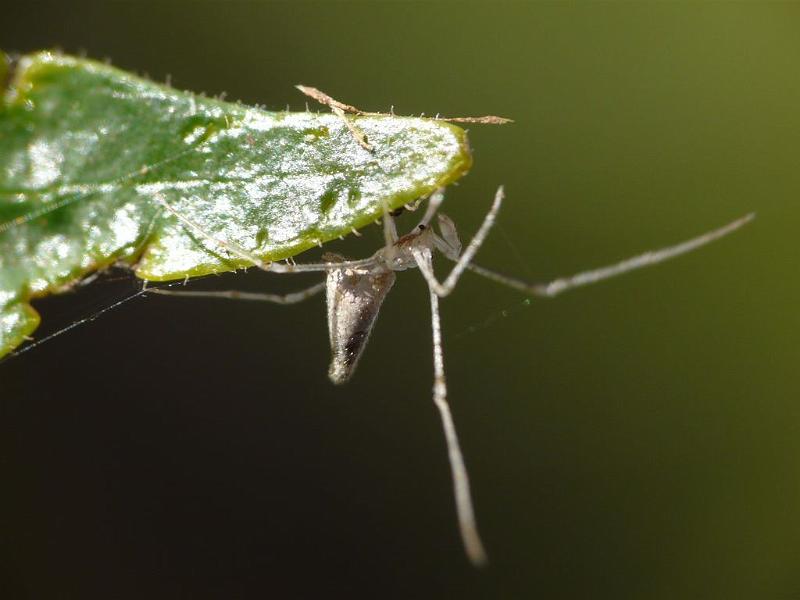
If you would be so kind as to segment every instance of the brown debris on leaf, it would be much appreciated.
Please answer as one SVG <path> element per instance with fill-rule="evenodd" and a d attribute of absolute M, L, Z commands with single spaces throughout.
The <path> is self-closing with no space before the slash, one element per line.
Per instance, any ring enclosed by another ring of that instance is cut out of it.
<path fill-rule="evenodd" d="M 336 100 L 330 96 L 318 89 L 313 87 L 301 85 L 297 85 L 296 88 L 304 94 L 320 103 L 333 109 L 335 107 L 343 111 L 361 115 L 370 115 L 376 113 L 368 113 L 350 105 L 345 104 Z"/>
<path fill-rule="evenodd" d="M 360 116 L 391 116 L 387 113 L 373 112 L 364 111 L 356 107 L 343 103 L 314 87 L 302 85 L 294 86 L 304 94 L 323 105 L 328 106 L 332 111 L 343 119 L 347 127 L 361 147 L 369 151 L 373 151 L 373 147 L 367 142 L 366 137 L 351 121 L 347 119 L 345 112 Z M 478 124 L 501 125 L 514 122 L 512 119 L 491 115 L 476 117 L 431 117 L 435 120 L 457 123 L 473 123 Z"/>
<path fill-rule="evenodd" d="M 352 121 L 348 119 L 344 110 L 337 106 L 333 105 L 330 107 L 336 115 L 343 119 L 344 123 L 359 145 L 366 150 L 371 152 L 374 150 L 373 146 L 368 143 L 366 136 L 363 132 L 356 128 Z"/>
<path fill-rule="evenodd" d="M 355 125 L 345 116 L 347 112 L 359 115 L 365 115 L 369 114 L 352 106 L 339 102 L 323 92 L 313 87 L 301 85 L 297 85 L 296 88 L 304 94 L 322 104 L 329 107 L 336 115 L 340 117 L 358 144 L 366 150 L 371 152 L 375 149 L 368 142 L 365 134 L 355 127 Z"/>
<path fill-rule="evenodd" d="M 480 124 L 501 125 L 515 122 L 513 119 L 491 115 L 485 115 L 487 116 L 475 117 L 436 117 L 437 120 L 441 120 L 449 122 L 460 123 L 475 123 Z"/>

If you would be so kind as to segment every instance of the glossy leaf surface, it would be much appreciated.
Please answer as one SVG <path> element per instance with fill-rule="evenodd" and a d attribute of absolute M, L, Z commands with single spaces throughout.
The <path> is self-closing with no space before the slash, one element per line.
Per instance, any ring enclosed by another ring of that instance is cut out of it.
<path fill-rule="evenodd" d="M 181 92 L 92 61 L 48 53 L 25 56 L 11 69 L 8 60 L 0 54 L 0 80 L 8 82 L 0 103 L 0 356 L 19 345 L 40 321 L 29 299 L 64 289 L 87 274 L 117 261 L 132 265 L 139 278 L 162 281 L 230 270 L 248 264 L 209 240 L 228 240 L 267 261 L 285 258 L 371 223 L 381 215 L 383 203 L 392 209 L 423 196 L 463 175 L 472 163 L 464 131 L 452 125 L 428 119 L 387 116 L 348 117 L 374 148 L 371 152 L 358 145 L 342 118 L 331 114 L 271 112 Z M 163 207 L 165 203 L 210 235 L 199 236 Z"/>

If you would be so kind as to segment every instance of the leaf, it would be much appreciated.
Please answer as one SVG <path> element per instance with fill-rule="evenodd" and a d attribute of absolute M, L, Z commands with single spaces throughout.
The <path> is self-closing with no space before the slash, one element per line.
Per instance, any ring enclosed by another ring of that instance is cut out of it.
<path fill-rule="evenodd" d="M 18 346 L 38 326 L 39 318 L 29 300 L 66 289 L 87 274 L 119 261 L 132 266 L 139 278 L 162 281 L 232 270 L 248 263 L 227 255 L 221 247 L 189 230 L 163 203 L 186 216 L 215 239 L 230 241 L 265 260 L 283 259 L 369 224 L 382 214 L 383 203 L 395 209 L 457 179 L 469 169 L 471 160 L 465 132 L 453 125 L 429 119 L 386 116 L 341 116 L 303 112 L 271 112 L 181 92 L 93 61 L 45 52 L 22 57 L 13 70 L 0 52 L 0 81 L 11 79 L 0 102 L 0 356 Z M 364 134 L 373 150 L 361 148 L 348 126 Z"/>

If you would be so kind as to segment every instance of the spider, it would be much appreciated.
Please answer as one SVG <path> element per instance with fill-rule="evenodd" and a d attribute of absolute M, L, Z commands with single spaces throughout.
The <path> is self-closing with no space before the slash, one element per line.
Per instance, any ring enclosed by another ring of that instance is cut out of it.
<path fill-rule="evenodd" d="M 300 291 L 284 295 L 230 291 L 178 291 L 161 288 L 148 288 L 147 292 L 175 296 L 209 297 L 273 302 L 283 304 L 296 303 L 326 291 L 328 328 L 332 356 L 328 374 L 334 384 L 343 384 L 351 378 L 363 353 L 382 304 L 395 281 L 397 272 L 413 268 L 419 269 L 429 288 L 434 370 L 433 401 L 439 413 L 447 446 L 458 524 L 465 552 L 473 565 L 480 566 L 487 562 L 487 554 L 478 531 L 467 472 L 449 405 L 445 373 L 439 300 L 452 292 L 466 269 L 531 296 L 552 297 L 570 289 L 608 279 L 627 272 L 656 264 L 691 251 L 731 233 L 753 219 L 755 215 L 749 214 L 722 227 L 681 243 L 641 254 L 613 264 L 544 283 L 534 284 L 506 276 L 474 264 L 473 259 L 493 225 L 504 198 L 504 191 L 501 185 L 479 229 L 463 251 L 455 225 L 449 217 L 438 211 L 445 197 L 442 188 L 431 194 L 424 216 L 408 234 L 399 237 L 392 212 L 384 205 L 383 223 L 384 245 L 368 258 L 353 261 L 332 253 L 323 254 L 323 262 L 302 264 L 266 262 L 236 244 L 215 238 L 160 197 L 159 202 L 186 227 L 226 251 L 266 271 L 280 273 L 325 272 L 327 280 Z M 444 280 L 436 279 L 431 257 L 437 250 L 456 264 Z M 439 232 L 431 225 L 435 215 Z"/>

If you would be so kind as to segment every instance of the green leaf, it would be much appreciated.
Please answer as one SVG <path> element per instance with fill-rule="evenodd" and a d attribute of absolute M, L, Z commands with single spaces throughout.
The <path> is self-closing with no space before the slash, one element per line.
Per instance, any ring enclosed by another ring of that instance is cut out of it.
<path fill-rule="evenodd" d="M 271 112 L 180 92 L 93 61 L 44 52 L 24 57 L 11 70 L 8 59 L 0 53 L 0 82 L 11 78 L 0 102 L 0 356 L 18 346 L 38 326 L 39 318 L 29 299 L 63 290 L 87 274 L 117 261 L 132 265 L 139 278 L 162 281 L 230 270 L 247 264 L 191 230 L 162 205 L 166 203 L 216 239 L 230 241 L 265 260 L 280 260 L 374 222 L 382 213 L 383 202 L 395 209 L 463 176 L 472 163 L 464 130 L 432 119 L 387 116 L 347 117 L 375 149 L 371 152 L 359 146 L 341 116 L 303 112 Z"/>

